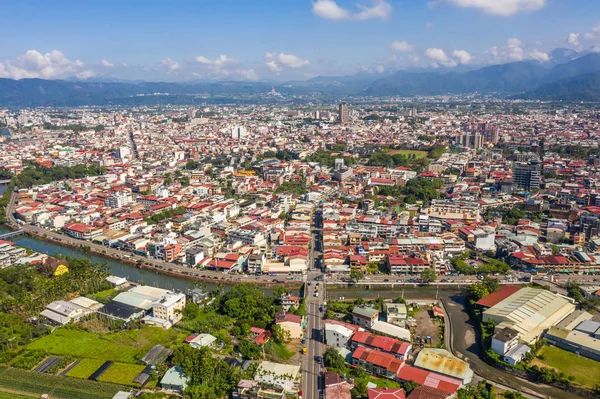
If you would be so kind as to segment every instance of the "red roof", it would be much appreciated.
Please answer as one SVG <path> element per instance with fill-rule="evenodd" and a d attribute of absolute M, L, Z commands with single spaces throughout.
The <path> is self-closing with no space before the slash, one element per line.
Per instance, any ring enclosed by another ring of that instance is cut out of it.
<path fill-rule="evenodd" d="M 352 340 L 354 342 L 381 350 L 389 353 L 402 355 L 403 356 L 410 350 L 410 343 L 401 341 L 393 338 L 377 335 L 364 331 L 358 331 L 353 335 Z"/>
<path fill-rule="evenodd" d="M 521 287 L 516 286 L 506 285 L 499 290 L 483 298 L 477 302 L 478 305 L 488 307 L 492 307 L 510 296 L 518 291 Z"/>
<path fill-rule="evenodd" d="M 368 391 L 368 399 L 404 399 L 406 398 L 404 390 L 401 388 L 369 388 Z"/>

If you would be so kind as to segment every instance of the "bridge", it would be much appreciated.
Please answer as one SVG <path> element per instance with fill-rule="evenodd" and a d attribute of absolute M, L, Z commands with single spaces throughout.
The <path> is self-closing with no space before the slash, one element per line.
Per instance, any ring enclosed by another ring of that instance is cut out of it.
<path fill-rule="evenodd" d="M 0 240 L 8 240 L 14 237 L 26 234 L 27 233 L 23 230 L 19 230 L 15 231 L 7 233 L 0 235 Z"/>
<path fill-rule="evenodd" d="M 10 182 L 10 180 L 0 180 L 0 185 L 8 185 Z"/>

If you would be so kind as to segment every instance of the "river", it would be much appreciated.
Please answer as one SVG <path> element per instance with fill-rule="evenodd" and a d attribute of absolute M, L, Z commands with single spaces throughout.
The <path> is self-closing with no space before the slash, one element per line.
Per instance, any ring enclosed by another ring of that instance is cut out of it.
<path fill-rule="evenodd" d="M 32 250 L 52 256 L 56 253 L 67 256 L 76 257 L 85 257 L 94 262 L 106 263 L 114 275 L 127 278 L 128 280 L 166 289 L 184 290 L 193 286 L 196 281 L 157 273 L 149 270 L 139 269 L 131 264 L 89 253 L 53 242 L 46 241 L 27 235 L 14 238 L 15 244 Z M 457 293 L 460 289 L 453 287 L 446 287 L 438 291 L 435 287 L 429 286 L 421 287 L 394 287 L 368 289 L 354 287 L 328 288 L 327 297 L 331 299 L 338 299 L 342 297 L 347 300 L 355 299 L 359 297 L 366 299 L 375 299 L 380 296 L 388 299 L 392 299 L 402 296 L 408 299 L 426 299 L 435 298 L 437 294 L 442 295 Z M 216 284 L 208 282 L 197 282 L 207 290 L 216 289 Z M 0 225 L 0 235 L 12 230 Z M 265 292 L 271 293 L 273 288 L 265 288 Z M 224 284 L 223 289 L 227 290 L 228 285 Z"/>

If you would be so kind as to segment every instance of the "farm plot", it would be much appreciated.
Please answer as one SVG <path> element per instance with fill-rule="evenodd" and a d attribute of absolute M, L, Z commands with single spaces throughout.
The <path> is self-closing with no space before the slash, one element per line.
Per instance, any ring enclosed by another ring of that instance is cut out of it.
<path fill-rule="evenodd" d="M 118 384 L 123 385 L 138 386 L 140 385 L 132 381 L 146 368 L 142 365 L 127 364 L 123 363 L 114 363 L 99 377 L 96 379 L 99 381 Z"/>

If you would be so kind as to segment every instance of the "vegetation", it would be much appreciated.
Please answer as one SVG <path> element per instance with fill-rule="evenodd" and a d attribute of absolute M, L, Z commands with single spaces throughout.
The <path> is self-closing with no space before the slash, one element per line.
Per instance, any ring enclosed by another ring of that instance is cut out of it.
<path fill-rule="evenodd" d="M 405 187 L 395 186 L 379 186 L 376 194 L 386 196 L 391 196 L 399 198 L 403 197 L 405 203 L 414 204 L 418 201 L 422 201 L 427 204 L 433 199 L 437 199 L 441 198 L 441 192 L 439 191 L 443 185 L 443 180 L 439 179 L 430 179 L 418 178 L 409 180 Z"/>
<path fill-rule="evenodd" d="M 305 160 L 308 162 L 314 162 L 318 163 L 323 166 L 328 166 L 326 167 L 332 168 L 335 164 L 335 159 L 339 158 L 343 159 L 346 166 L 351 166 L 355 163 L 355 159 L 350 157 L 344 157 L 339 154 L 335 156 L 330 155 L 336 152 L 322 150 L 318 150 L 317 152 L 308 156 Z"/>
<path fill-rule="evenodd" d="M 428 157 L 432 159 L 436 159 L 440 157 L 443 153 L 445 153 L 447 149 L 445 146 L 441 145 L 436 145 L 432 147 L 431 147 L 429 151 L 428 152 Z"/>
<path fill-rule="evenodd" d="M 26 322 L 25 318 L 12 314 L 0 313 L 0 364 L 5 364 L 10 362 L 18 353 L 20 348 L 28 344 L 31 340 L 48 334 L 49 328 L 45 326 L 34 326 Z"/>
<path fill-rule="evenodd" d="M 220 297 L 218 301 L 218 308 L 221 314 L 237 319 L 240 322 L 245 322 L 249 325 L 264 328 L 274 318 L 276 310 L 281 309 L 275 303 L 275 298 L 265 295 L 264 291 L 258 285 L 251 283 L 233 285 L 232 289 Z"/>
<path fill-rule="evenodd" d="M 402 166 L 415 165 L 423 167 L 427 165 L 428 161 L 425 157 L 426 152 L 408 151 L 408 152 L 400 150 L 391 152 L 385 151 L 373 152 L 370 156 L 367 163 L 371 166 L 387 167 Z"/>
<path fill-rule="evenodd" d="M 46 357 L 46 352 L 42 350 L 37 350 L 33 351 L 26 351 L 22 354 L 13 359 L 11 366 L 14 367 L 25 370 L 30 370 L 39 363 Z"/>
<path fill-rule="evenodd" d="M 29 188 L 38 185 L 48 184 L 57 181 L 69 179 L 80 179 L 89 176 L 97 176 L 105 173 L 106 169 L 95 164 L 85 165 L 77 165 L 70 167 L 59 166 L 50 168 L 35 164 L 32 164 L 27 167 L 20 173 L 16 176 L 15 181 L 16 186 L 20 188 Z"/>
<path fill-rule="evenodd" d="M 461 388 L 457 393 L 457 399 L 501 399 L 499 398 L 508 399 L 525 399 L 525 397 L 519 392 L 504 391 L 502 394 L 498 394 L 496 387 L 490 384 L 484 380 L 475 385 L 466 385 Z"/>
<path fill-rule="evenodd" d="M 274 340 L 269 340 L 264 346 L 265 352 L 269 358 L 275 361 L 281 362 L 285 362 L 292 358 L 296 353 L 287 348 L 284 343 L 279 343 Z"/>
<path fill-rule="evenodd" d="M 145 367 L 144 365 L 139 365 L 120 363 L 113 363 L 98 379 L 98 381 L 118 384 L 122 385 L 139 386 L 139 384 L 133 382 L 133 379 L 137 377 L 137 375 L 143 371 Z"/>
<path fill-rule="evenodd" d="M 363 272 L 358 269 L 352 269 L 350 272 L 350 278 L 356 281 L 362 280 L 365 277 Z"/>
<path fill-rule="evenodd" d="M 174 209 L 167 209 L 151 216 L 146 218 L 145 221 L 149 224 L 156 224 L 163 220 L 172 218 L 176 216 L 185 215 L 186 211 L 185 207 L 178 207 Z"/>
<path fill-rule="evenodd" d="M 574 299 L 579 305 L 583 309 L 587 311 L 591 311 L 600 305 L 600 298 L 593 295 L 588 296 L 590 297 L 585 297 L 584 292 L 578 283 L 572 281 L 568 281 L 565 286 L 568 296 Z"/>
<path fill-rule="evenodd" d="M 541 350 L 537 357 L 533 362 L 529 370 L 535 370 L 534 367 L 539 364 L 541 366 L 548 366 L 551 368 L 542 367 L 537 371 L 536 375 L 540 382 L 565 378 L 564 373 L 568 373 L 572 378 L 573 381 L 589 387 L 593 387 L 600 383 L 600 363 L 591 359 L 577 355 L 571 352 L 552 346 L 544 346 Z M 564 371 L 563 376 L 559 374 Z M 558 372 L 558 374 L 551 372 L 553 371 Z"/>
<path fill-rule="evenodd" d="M 97 382 L 86 380 L 74 379 L 46 374 L 26 371 L 13 368 L 7 369 L 0 369 L 0 389 L 5 388 L 40 395 L 45 393 L 49 393 L 54 397 L 59 397 L 73 399 L 87 399 L 91 398 L 100 399 L 112 399 L 115 394 L 121 390 L 127 390 L 125 387 L 117 385 Z"/>
<path fill-rule="evenodd" d="M 81 359 L 77 365 L 70 370 L 66 375 L 70 377 L 85 379 L 87 379 L 101 366 L 105 363 L 105 360 L 93 359 Z"/>
<path fill-rule="evenodd" d="M 242 339 L 238 345 L 238 349 L 242 355 L 244 359 L 256 360 L 260 358 L 262 353 L 260 347 L 251 341 L 247 339 Z"/>
<path fill-rule="evenodd" d="M 103 360 L 127 363 L 136 363 L 149 350 L 157 344 L 168 346 L 183 339 L 184 335 L 175 329 L 165 330 L 155 327 L 145 327 L 138 330 L 129 330 L 103 334 L 94 334 L 74 328 L 62 328 L 29 344 L 28 349 L 35 350 L 45 350 L 51 354 Z"/>
<path fill-rule="evenodd" d="M 173 363 L 180 365 L 185 375 L 189 377 L 189 381 L 185 393 L 190 399 L 204 399 L 225 397 L 234 389 L 241 377 L 241 373 L 240 369 L 228 365 L 223 359 L 213 356 L 210 350 L 205 347 L 198 349 L 193 348 L 188 345 L 182 345 L 175 348 L 173 356 Z"/>
<path fill-rule="evenodd" d="M 423 282 L 427 284 L 436 281 L 437 276 L 434 270 L 432 269 L 427 269 L 422 272 L 420 276 Z"/>
<path fill-rule="evenodd" d="M 303 184 L 294 183 L 290 182 L 284 182 L 277 188 L 276 193 L 285 192 L 297 195 L 302 195 L 306 194 L 307 190 Z"/>
<path fill-rule="evenodd" d="M 69 267 L 69 272 L 58 276 L 48 277 L 33 266 L 25 266 L 0 270 L 0 312 L 10 313 L 25 316 L 37 315 L 47 303 L 67 297 L 70 293 L 77 293 L 81 295 L 88 295 L 108 288 L 105 278 L 108 274 L 108 270 L 105 264 L 101 265 L 84 258 L 76 258 L 66 257 Z M 41 302 L 39 298 L 45 299 Z"/>
<path fill-rule="evenodd" d="M 510 271 L 510 266 L 504 262 L 500 260 L 487 257 L 482 258 L 483 263 L 476 262 L 474 266 L 468 263 L 467 264 L 468 254 L 465 253 L 455 257 L 450 261 L 457 272 L 468 275 L 479 274 L 495 274 L 493 273 L 505 274 Z"/>

